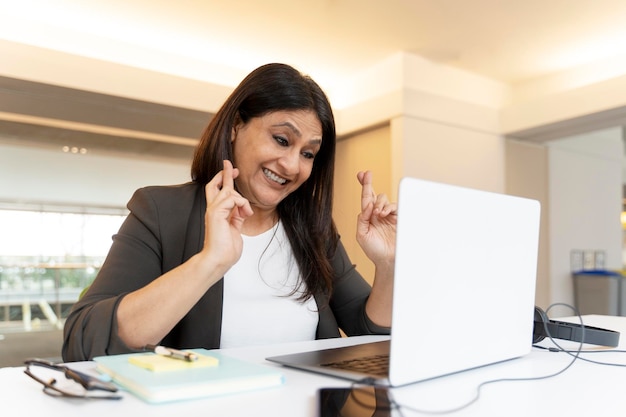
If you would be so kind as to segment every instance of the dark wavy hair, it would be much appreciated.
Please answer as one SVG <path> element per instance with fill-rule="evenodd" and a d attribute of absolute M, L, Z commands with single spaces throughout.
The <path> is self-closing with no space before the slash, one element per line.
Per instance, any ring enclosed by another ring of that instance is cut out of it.
<path fill-rule="evenodd" d="M 207 126 L 195 151 L 191 169 L 192 181 L 205 185 L 223 168 L 223 159 L 233 161 L 231 134 L 232 128 L 239 122 L 248 123 L 250 119 L 263 116 L 274 111 L 289 110 L 311 110 L 317 115 L 322 127 L 322 139 L 321 146 L 314 160 L 311 175 L 300 187 L 279 203 L 277 210 L 284 227 L 301 273 L 300 281 L 306 283 L 306 290 L 298 297 L 302 301 L 307 300 L 318 292 L 332 292 L 333 272 L 330 260 L 336 250 L 338 235 L 332 216 L 333 184 L 336 141 L 335 124 L 331 106 L 325 94 L 315 81 L 288 65 L 274 63 L 261 66 L 250 73 L 234 90 Z"/>

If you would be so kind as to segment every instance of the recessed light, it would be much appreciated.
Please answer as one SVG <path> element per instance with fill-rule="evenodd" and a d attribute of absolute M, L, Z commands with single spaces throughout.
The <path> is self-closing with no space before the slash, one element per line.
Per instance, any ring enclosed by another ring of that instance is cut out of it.
<path fill-rule="evenodd" d="M 62 147 L 62 151 L 65 153 L 79 154 L 83 155 L 88 153 L 88 149 L 83 147 L 78 148 L 80 147 L 73 146 L 71 147 L 66 145 Z"/>

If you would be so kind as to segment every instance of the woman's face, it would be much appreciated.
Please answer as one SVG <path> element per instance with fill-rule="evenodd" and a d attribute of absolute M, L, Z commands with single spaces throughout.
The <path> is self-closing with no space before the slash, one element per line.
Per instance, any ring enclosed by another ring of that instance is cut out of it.
<path fill-rule="evenodd" d="M 253 208 L 264 210 L 274 210 L 280 202 L 309 178 L 312 170 L 314 157 L 320 149 L 322 138 L 322 126 L 316 114 L 309 110 L 300 110 L 296 111 L 276 111 L 260 117 L 252 118 L 248 123 L 237 125 L 233 130 L 232 135 L 234 166 L 239 169 L 239 175 L 235 182 L 239 192 L 250 201 Z"/>

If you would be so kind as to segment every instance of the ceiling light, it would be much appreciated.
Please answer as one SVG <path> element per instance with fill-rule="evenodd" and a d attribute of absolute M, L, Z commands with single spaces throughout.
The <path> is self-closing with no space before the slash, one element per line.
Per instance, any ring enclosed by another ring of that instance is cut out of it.
<path fill-rule="evenodd" d="M 79 154 L 84 155 L 88 152 L 87 148 L 82 147 L 70 146 L 66 145 L 62 147 L 62 151 L 65 153 Z"/>

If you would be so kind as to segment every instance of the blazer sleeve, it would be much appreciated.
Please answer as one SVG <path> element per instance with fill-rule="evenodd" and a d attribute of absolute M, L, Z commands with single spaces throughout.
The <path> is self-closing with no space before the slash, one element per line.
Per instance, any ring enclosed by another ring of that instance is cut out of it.
<path fill-rule="evenodd" d="M 147 187 L 136 191 L 127 206 L 130 212 L 117 233 L 113 237 L 112 245 L 105 261 L 96 278 L 83 297 L 74 304 L 65 323 L 62 356 L 64 361 L 73 361 L 90 360 L 96 356 L 132 352 L 118 336 L 116 314 L 119 303 L 125 295 L 146 285 L 164 273 L 163 264 L 162 231 L 165 223 L 171 223 L 172 212 L 155 202 L 155 192 L 159 193 L 160 187 Z M 181 205 L 186 205 L 178 200 Z"/>
<path fill-rule="evenodd" d="M 371 334 L 390 334 L 390 328 L 379 326 L 372 322 L 367 315 L 365 310 L 365 306 L 371 290 L 371 286 L 364 279 L 356 269 L 355 265 L 350 260 L 341 241 L 339 241 L 332 262 L 335 272 L 335 276 L 333 292 L 329 303 L 338 325 L 344 332 L 348 336 Z"/>

